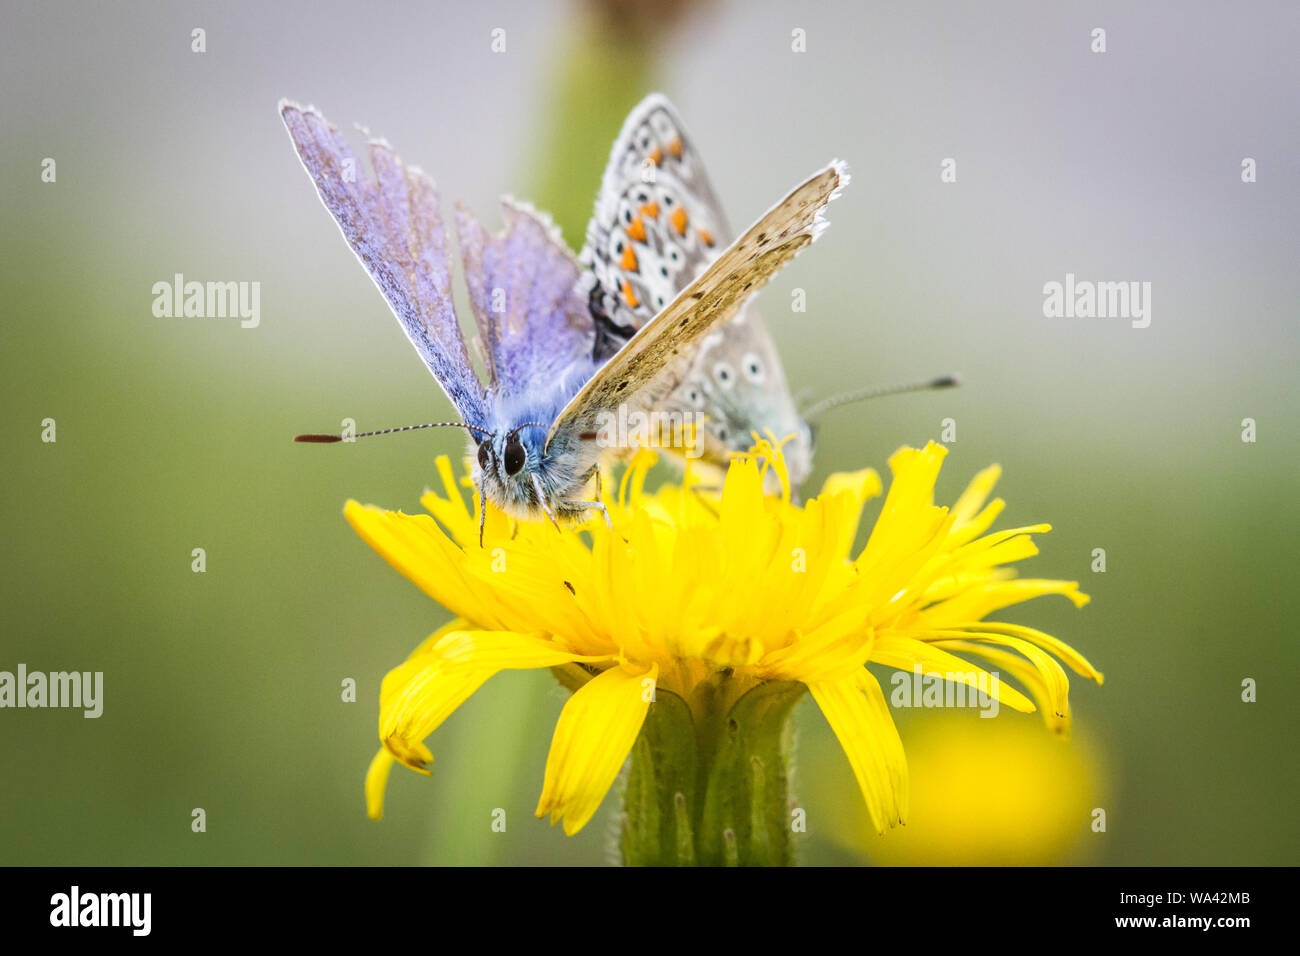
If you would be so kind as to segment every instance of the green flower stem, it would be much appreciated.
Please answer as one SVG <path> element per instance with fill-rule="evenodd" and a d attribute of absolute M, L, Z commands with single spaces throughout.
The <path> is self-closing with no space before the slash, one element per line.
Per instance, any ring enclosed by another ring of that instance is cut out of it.
<path fill-rule="evenodd" d="M 628 865 L 739 865 L 768 866 L 793 865 L 794 859 L 787 770 L 792 736 L 789 716 L 806 688 L 796 682 L 765 682 L 739 694 L 734 681 L 726 678 L 701 688 L 691 706 L 675 694 L 660 689 L 635 746 L 624 794 L 623 860 Z"/>

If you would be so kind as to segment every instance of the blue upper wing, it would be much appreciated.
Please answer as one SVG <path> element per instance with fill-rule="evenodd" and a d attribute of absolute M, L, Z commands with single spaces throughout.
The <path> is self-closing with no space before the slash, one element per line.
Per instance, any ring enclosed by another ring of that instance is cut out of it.
<path fill-rule="evenodd" d="M 341 134 L 315 110 L 281 100 L 280 113 L 303 164 L 346 239 L 391 306 L 404 331 L 465 422 L 482 427 L 489 426 L 485 392 L 472 367 L 453 306 L 447 243 L 435 184 L 417 169 L 404 166 L 386 141 L 369 140 L 368 147 L 375 178 L 368 177 Z"/>
<path fill-rule="evenodd" d="M 593 323 L 586 301 L 576 289 L 580 266 L 550 221 L 530 207 L 507 198 L 502 200 L 504 231 L 490 236 L 463 204 L 457 204 L 457 230 L 470 302 L 475 316 L 492 387 L 509 396 L 546 390 L 575 359 L 591 357 L 594 339 Z"/>

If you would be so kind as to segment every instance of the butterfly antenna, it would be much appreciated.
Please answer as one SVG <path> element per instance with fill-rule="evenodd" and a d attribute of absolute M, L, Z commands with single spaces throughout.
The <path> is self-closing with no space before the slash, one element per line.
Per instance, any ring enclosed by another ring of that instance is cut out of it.
<path fill-rule="evenodd" d="M 369 437 L 434 427 L 459 427 L 491 437 L 492 433 L 484 429 L 462 422 L 438 422 L 392 428 L 355 434 L 347 437 L 354 438 Z M 333 443 L 345 441 L 345 436 L 328 434 L 302 434 L 294 437 L 294 442 L 307 443 Z"/>
<path fill-rule="evenodd" d="M 517 426 L 508 433 L 507 440 L 512 436 L 525 427 L 534 426 L 545 429 L 549 429 L 550 426 L 545 423 L 537 422 L 524 422 Z"/>
<path fill-rule="evenodd" d="M 924 382 L 901 385 L 867 388 L 829 397 L 820 401 L 805 409 L 802 414 L 805 420 L 809 421 L 835 407 L 856 402 L 885 396 L 911 392 L 942 389 L 954 387 L 960 384 L 957 376 L 949 375 Z"/>

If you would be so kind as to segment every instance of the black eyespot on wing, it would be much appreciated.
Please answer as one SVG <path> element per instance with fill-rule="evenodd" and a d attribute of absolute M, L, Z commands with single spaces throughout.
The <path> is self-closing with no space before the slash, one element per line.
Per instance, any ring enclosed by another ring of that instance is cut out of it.
<path fill-rule="evenodd" d="M 512 476 L 519 473 L 523 468 L 526 458 L 526 452 L 517 434 L 512 434 L 507 441 L 504 454 L 504 466 L 507 474 Z"/>

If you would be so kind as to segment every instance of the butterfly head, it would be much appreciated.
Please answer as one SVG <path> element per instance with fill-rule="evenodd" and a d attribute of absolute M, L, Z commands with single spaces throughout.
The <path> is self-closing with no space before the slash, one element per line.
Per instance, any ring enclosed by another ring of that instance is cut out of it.
<path fill-rule="evenodd" d="M 477 447 L 474 456 L 473 478 L 482 495 L 509 514 L 524 517 L 537 517 L 552 508 L 552 499 L 557 498 L 554 478 L 545 464 L 547 460 L 545 445 L 549 425 L 536 421 L 524 421 L 508 429 L 503 429 L 484 436 L 475 436 Z"/>

